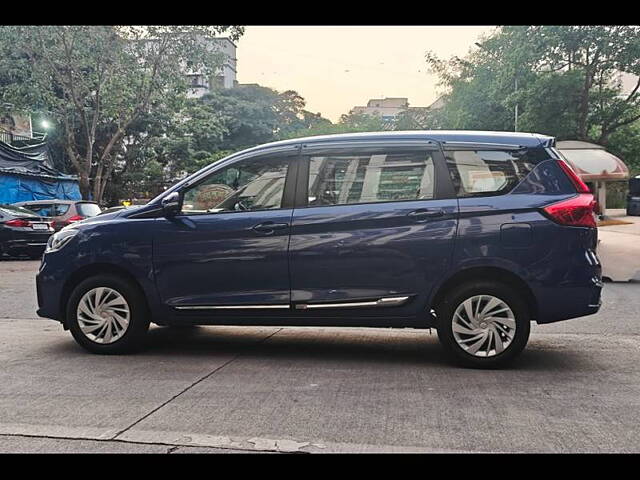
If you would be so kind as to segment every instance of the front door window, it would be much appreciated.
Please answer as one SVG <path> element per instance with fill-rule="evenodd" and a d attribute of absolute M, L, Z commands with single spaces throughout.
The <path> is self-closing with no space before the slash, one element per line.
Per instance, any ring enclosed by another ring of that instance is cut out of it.
<path fill-rule="evenodd" d="M 218 213 L 222 212 L 268 210 L 281 208 L 287 170 L 288 160 L 277 158 L 271 159 L 254 159 L 236 163 L 214 173 L 205 180 L 185 192 L 182 211 L 189 215 Z"/>

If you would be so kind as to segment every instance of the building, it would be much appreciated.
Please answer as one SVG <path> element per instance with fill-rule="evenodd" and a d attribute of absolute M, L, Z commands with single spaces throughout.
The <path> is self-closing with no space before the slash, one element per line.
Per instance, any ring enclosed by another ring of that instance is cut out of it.
<path fill-rule="evenodd" d="M 187 92 L 188 98 L 199 98 L 216 88 L 232 88 L 237 85 L 237 63 L 236 52 L 237 48 L 234 42 L 230 39 L 226 37 L 206 37 L 200 36 L 199 40 L 203 42 L 209 52 L 218 52 L 223 55 L 223 62 L 222 66 L 217 68 L 211 75 L 207 75 L 202 69 L 190 69 L 186 64 L 182 68 L 190 86 Z M 151 49 L 158 39 L 144 39 L 135 41 L 143 43 L 144 48 Z"/>
<path fill-rule="evenodd" d="M 432 104 L 425 108 L 428 110 L 438 110 L 444 107 L 445 103 L 444 96 L 442 95 L 436 99 Z"/>
<path fill-rule="evenodd" d="M 445 104 L 441 96 L 428 107 L 409 107 L 408 98 L 402 97 L 395 97 L 393 98 L 370 99 L 366 106 L 357 106 L 352 109 L 350 113 L 355 114 L 360 114 L 376 116 L 380 117 L 383 121 L 391 124 L 397 120 L 399 115 L 404 112 L 414 113 L 418 116 L 423 115 L 432 110 L 436 110 L 440 108 Z"/>
<path fill-rule="evenodd" d="M 625 72 L 616 72 L 613 76 L 611 83 L 611 86 L 615 87 L 619 85 L 621 90 L 619 95 L 621 98 L 625 98 L 629 96 L 635 89 L 639 79 L 637 75 Z"/>
<path fill-rule="evenodd" d="M 0 112 L 0 141 L 13 146 L 21 146 L 25 143 L 28 144 L 32 140 L 43 140 L 44 134 L 33 131 L 32 127 L 31 116 L 7 111 L 8 112 Z M 5 108 L 13 106 L 9 104 L 5 104 Z"/>
<path fill-rule="evenodd" d="M 237 69 L 236 46 L 229 38 L 223 37 L 218 38 L 209 38 L 205 40 L 210 44 L 212 49 L 216 49 L 225 56 L 224 65 L 211 75 L 207 77 L 202 71 L 187 71 L 186 75 L 189 81 L 190 88 L 187 94 L 189 98 L 199 98 L 208 93 L 215 88 L 232 88 L 237 85 Z"/>
<path fill-rule="evenodd" d="M 409 109 L 408 98 L 400 97 L 396 98 L 369 99 L 367 106 L 354 106 L 350 113 L 369 115 L 381 117 L 382 120 L 387 121 L 395 120 L 399 114 Z"/>

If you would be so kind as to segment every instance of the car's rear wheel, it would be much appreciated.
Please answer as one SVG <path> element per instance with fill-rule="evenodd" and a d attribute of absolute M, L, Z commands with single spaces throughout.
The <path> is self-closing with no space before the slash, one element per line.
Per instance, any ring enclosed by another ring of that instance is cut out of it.
<path fill-rule="evenodd" d="M 499 368 L 507 365 L 525 348 L 530 332 L 530 316 L 526 303 L 518 291 L 506 285 L 484 281 L 477 281 L 464 284 L 450 291 L 436 309 L 438 336 L 447 353 L 458 363 L 468 367 L 491 368 Z"/>
<path fill-rule="evenodd" d="M 143 294 L 135 284 L 123 278 L 112 275 L 98 275 L 84 280 L 74 288 L 67 303 L 66 322 L 75 340 L 84 348 L 90 352 L 104 354 L 116 354 L 132 352 L 140 347 L 144 336 L 149 326 L 149 316 Z"/>

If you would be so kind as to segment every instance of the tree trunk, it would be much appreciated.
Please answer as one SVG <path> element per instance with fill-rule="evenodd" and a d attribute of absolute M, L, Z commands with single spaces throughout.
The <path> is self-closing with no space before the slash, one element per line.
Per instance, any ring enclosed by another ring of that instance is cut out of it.
<path fill-rule="evenodd" d="M 103 183 L 103 179 L 101 175 L 97 175 L 94 179 L 93 186 L 93 201 L 94 201 L 100 204 L 102 201 Z"/>
<path fill-rule="evenodd" d="M 90 200 L 90 189 L 91 191 L 89 177 L 85 172 L 78 172 L 79 176 L 79 187 L 81 195 L 83 200 Z"/>

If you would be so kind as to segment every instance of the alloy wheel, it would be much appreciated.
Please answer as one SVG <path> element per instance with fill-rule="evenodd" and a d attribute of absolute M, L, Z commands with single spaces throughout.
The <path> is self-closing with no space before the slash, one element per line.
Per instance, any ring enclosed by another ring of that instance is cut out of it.
<path fill-rule="evenodd" d="M 103 344 L 109 344 L 121 339 L 129 327 L 130 317 L 130 308 L 124 296 L 114 289 L 107 287 L 96 287 L 86 292 L 79 301 L 77 309 L 77 318 L 80 329 L 87 338 L 96 343 Z"/>
<path fill-rule="evenodd" d="M 514 340 L 516 329 L 516 323 L 515 316 L 512 310 L 503 300 L 491 295 L 477 295 L 464 300 L 454 311 L 452 322 L 453 336 L 459 347 L 469 354 L 478 357 L 491 357 L 499 354 L 506 350 Z"/>

